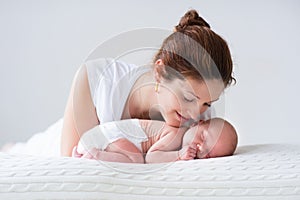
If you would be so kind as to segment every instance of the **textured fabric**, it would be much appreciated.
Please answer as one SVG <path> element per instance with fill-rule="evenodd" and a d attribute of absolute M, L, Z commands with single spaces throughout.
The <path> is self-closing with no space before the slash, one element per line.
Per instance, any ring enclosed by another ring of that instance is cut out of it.
<path fill-rule="evenodd" d="M 269 144 L 265 145 L 241 146 L 234 156 L 190 161 L 179 161 L 174 163 L 156 164 L 136 164 L 114 163 L 74 158 L 50 158 L 30 156 L 11 155 L 0 153 L 0 199 L 107 199 L 207 199 L 289 199 L 300 199 L 300 145 Z"/>

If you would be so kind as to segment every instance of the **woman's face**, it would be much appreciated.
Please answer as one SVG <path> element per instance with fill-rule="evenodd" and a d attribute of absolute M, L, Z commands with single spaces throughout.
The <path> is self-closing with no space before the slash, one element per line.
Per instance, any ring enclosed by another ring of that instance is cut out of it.
<path fill-rule="evenodd" d="M 159 90 L 157 94 L 158 102 L 160 106 L 160 111 L 164 119 L 168 125 L 178 127 L 186 124 L 189 120 L 198 121 L 199 115 L 205 112 L 211 105 L 215 101 L 217 101 L 224 89 L 222 81 L 215 79 L 209 80 L 205 82 L 198 81 L 193 79 L 186 79 L 184 80 L 177 79 L 170 81 L 161 81 L 160 83 Z"/>

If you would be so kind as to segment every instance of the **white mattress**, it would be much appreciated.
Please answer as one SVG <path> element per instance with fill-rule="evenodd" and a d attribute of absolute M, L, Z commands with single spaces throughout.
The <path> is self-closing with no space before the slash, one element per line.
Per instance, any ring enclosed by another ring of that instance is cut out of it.
<path fill-rule="evenodd" d="M 242 146 L 238 148 L 236 155 L 230 157 L 216 158 L 201 160 L 183 161 L 165 164 L 129 164 L 104 162 L 74 158 L 51 158 L 32 156 L 0 154 L 0 199 L 121 199 L 197 199 L 201 198 L 207 199 L 300 199 L 300 145 L 269 144 L 265 145 Z"/>

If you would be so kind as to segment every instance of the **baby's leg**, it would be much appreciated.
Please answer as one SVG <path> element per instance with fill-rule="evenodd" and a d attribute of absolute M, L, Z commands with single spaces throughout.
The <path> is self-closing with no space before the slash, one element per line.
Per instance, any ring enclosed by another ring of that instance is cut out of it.
<path fill-rule="evenodd" d="M 133 143 L 128 140 L 124 138 L 121 138 L 110 144 L 109 144 L 105 150 L 100 152 L 100 158 L 102 153 L 102 157 L 105 158 L 109 159 L 110 156 L 123 160 L 118 162 L 126 162 L 124 161 L 135 163 L 144 163 L 144 158 L 142 153 Z"/>
<path fill-rule="evenodd" d="M 85 153 L 80 155 L 77 151 L 76 146 L 73 150 L 72 156 L 74 157 L 83 158 L 93 159 L 112 162 L 136 163 L 144 163 L 144 159 L 142 154 L 138 148 L 132 143 L 129 140 L 125 139 L 119 139 L 114 142 L 108 145 L 107 148 L 103 151 L 96 148 L 93 148 L 89 150 Z"/>

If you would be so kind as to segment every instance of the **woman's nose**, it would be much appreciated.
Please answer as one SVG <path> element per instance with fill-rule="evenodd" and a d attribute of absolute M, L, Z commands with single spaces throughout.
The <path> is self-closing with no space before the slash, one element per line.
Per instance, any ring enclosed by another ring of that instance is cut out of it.
<path fill-rule="evenodd" d="M 197 120 L 200 114 L 199 112 L 189 112 L 189 114 L 190 118 L 194 121 L 198 121 Z"/>
<path fill-rule="evenodd" d="M 207 107 L 205 106 L 200 106 L 197 108 L 190 108 L 188 113 L 191 118 L 195 121 L 198 121 L 200 119 L 200 115 L 206 111 L 207 109 Z"/>
<path fill-rule="evenodd" d="M 199 110 L 200 110 L 200 114 L 204 113 L 208 108 L 207 106 L 201 106 Z"/>
<path fill-rule="evenodd" d="M 195 120 L 193 121 L 198 121 L 199 118 L 201 113 L 200 114 L 199 110 L 194 108 L 195 109 L 190 109 L 188 113 L 191 119 Z"/>

